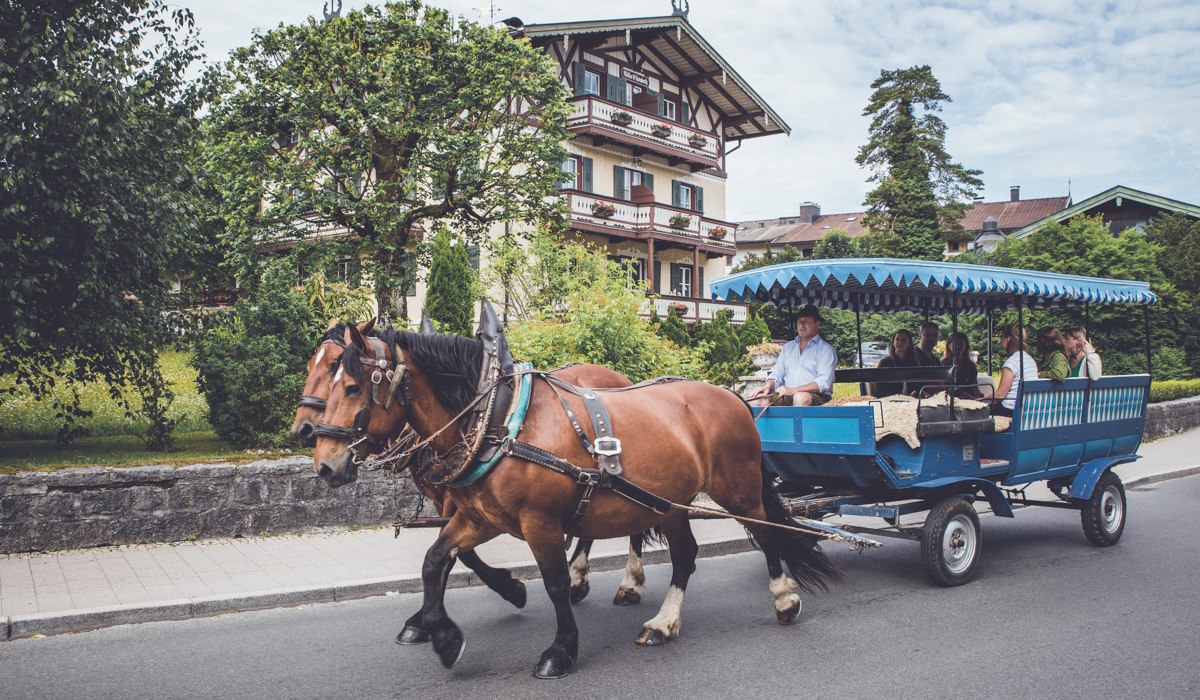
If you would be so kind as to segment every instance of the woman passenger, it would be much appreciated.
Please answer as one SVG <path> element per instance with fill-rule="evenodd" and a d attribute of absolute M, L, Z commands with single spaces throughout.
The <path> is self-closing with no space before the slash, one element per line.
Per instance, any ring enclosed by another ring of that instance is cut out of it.
<path fill-rule="evenodd" d="M 888 349 L 888 355 L 878 362 L 877 367 L 882 368 L 917 367 L 921 364 L 914 346 L 912 333 L 906 329 L 899 329 L 894 335 Z M 873 383 L 870 388 L 870 393 L 877 398 L 905 393 L 905 382 L 888 382 L 886 383 Z"/>
<path fill-rule="evenodd" d="M 1072 327 L 1063 332 L 1063 336 L 1071 377 L 1085 376 L 1094 381 L 1102 377 L 1102 365 L 1100 357 L 1086 335 L 1086 331 L 1081 327 Z"/>
<path fill-rule="evenodd" d="M 1070 374 L 1070 368 L 1066 357 L 1063 339 L 1059 329 L 1052 327 L 1045 327 L 1038 331 L 1036 344 L 1039 352 L 1042 356 L 1038 377 L 1047 378 L 1059 383 L 1063 382 Z"/>
<path fill-rule="evenodd" d="M 951 334 L 949 339 L 947 353 L 941 364 L 955 366 L 954 383 L 957 387 L 954 395 L 959 398 L 976 399 L 982 398 L 983 394 L 978 385 L 978 375 L 976 363 L 971 360 L 971 349 L 967 335 L 961 332 Z"/>
<path fill-rule="evenodd" d="M 1000 379 L 994 395 L 1001 398 L 993 400 L 991 412 L 994 416 L 1012 416 L 1021 382 L 1036 379 L 1038 371 L 1034 358 L 1025 351 L 1025 336 L 1022 328 L 1017 325 L 1005 328 L 1001 331 L 1000 344 L 1002 349 L 1009 354 L 1003 366 Z"/>

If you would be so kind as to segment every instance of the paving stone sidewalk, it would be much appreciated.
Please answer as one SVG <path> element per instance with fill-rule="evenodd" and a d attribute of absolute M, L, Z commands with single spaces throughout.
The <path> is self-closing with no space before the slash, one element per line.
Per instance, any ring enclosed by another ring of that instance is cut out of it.
<path fill-rule="evenodd" d="M 263 537 L 110 547 L 44 553 L 0 555 L 0 640 L 86 630 L 117 624 L 189 617 L 420 590 L 420 571 L 424 554 L 437 535 L 436 529 L 404 529 L 397 538 L 390 527 Z M 1200 428 L 1183 434 L 1143 444 L 1139 461 L 1116 468 L 1129 489 L 1200 472 Z M 704 557 L 750 550 L 750 546 L 740 525 L 731 521 L 700 520 L 692 523 Z M 525 579 L 538 575 L 527 546 L 518 540 L 504 536 L 479 548 L 483 560 L 509 568 Z M 627 539 L 597 541 L 592 558 L 594 570 L 622 569 L 626 561 Z M 477 584 L 473 575 L 459 564 L 450 581 L 454 587 Z M 660 549 L 647 552 L 648 563 L 667 562 L 666 552 Z"/>

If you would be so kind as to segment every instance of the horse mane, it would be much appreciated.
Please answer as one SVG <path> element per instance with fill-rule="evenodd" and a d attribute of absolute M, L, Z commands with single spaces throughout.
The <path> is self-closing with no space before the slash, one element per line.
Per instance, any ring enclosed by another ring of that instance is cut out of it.
<path fill-rule="evenodd" d="M 483 356 L 482 345 L 476 340 L 454 335 L 433 334 L 429 335 L 402 331 L 388 330 L 380 333 L 379 337 L 389 345 L 393 343 L 407 350 L 413 362 L 430 378 L 435 396 L 442 406 L 452 413 L 458 413 L 474 400 Z M 346 347 L 341 359 L 341 366 L 347 374 L 359 383 L 366 381 L 366 371 L 361 361 L 362 355 L 358 348 L 352 344 Z"/>

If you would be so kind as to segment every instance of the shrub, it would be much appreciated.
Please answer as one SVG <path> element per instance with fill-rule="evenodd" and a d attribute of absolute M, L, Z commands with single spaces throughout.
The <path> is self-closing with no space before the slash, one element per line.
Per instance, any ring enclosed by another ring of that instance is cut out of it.
<path fill-rule="evenodd" d="M 1200 379 L 1190 379 L 1186 380 L 1156 381 L 1151 382 L 1149 403 L 1155 403 L 1191 397 L 1200 395 Z"/>
<path fill-rule="evenodd" d="M 726 309 L 718 312 L 710 323 L 697 323 L 693 334 L 705 361 L 706 378 L 713 383 L 730 386 L 738 377 L 752 373 L 754 368 L 735 329 L 728 321 L 733 312 Z"/>
<path fill-rule="evenodd" d="M 196 343 L 192 362 L 199 371 L 199 386 L 209 405 L 209 419 L 218 435 L 236 445 L 260 447 L 279 445 L 289 439 L 287 433 L 294 411 L 295 401 L 303 388 L 306 364 L 314 345 L 312 313 L 305 300 L 292 290 L 286 272 L 280 267 L 270 271 L 257 290 L 236 305 L 237 324 L 210 332 Z"/>
<path fill-rule="evenodd" d="M 685 324 L 679 316 L 678 310 L 672 305 L 668 310 L 667 317 L 660 322 L 657 331 L 658 335 L 672 342 L 676 347 L 687 348 L 692 346 L 692 339 L 687 332 Z"/>
<path fill-rule="evenodd" d="M 450 232 L 444 228 L 432 237 L 432 253 L 428 281 L 428 290 L 425 302 L 428 313 L 439 331 L 469 337 L 473 335 L 474 300 L 479 290 L 478 277 L 471 266 L 466 244 L 462 241 L 455 241 Z"/>

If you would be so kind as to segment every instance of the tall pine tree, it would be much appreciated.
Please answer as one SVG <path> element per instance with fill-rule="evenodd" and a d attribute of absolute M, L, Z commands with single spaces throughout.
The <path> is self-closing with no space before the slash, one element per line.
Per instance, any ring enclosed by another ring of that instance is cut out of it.
<path fill-rule="evenodd" d="M 944 145 L 947 126 L 937 114 L 949 99 L 928 65 L 890 71 L 884 70 L 871 86 L 874 91 L 862 115 L 872 117 L 868 141 L 860 150 L 855 162 L 871 170 L 870 182 L 878 183 L 863 203 L 869 208 L 865 223 L 870 232 L 868 243 L 873 253 L 893 257 L 935 260 L 943 259 L 946 238 L 960 238 L 964 235 L 960 222 L 967 204 L 982 186 L 981 171 L 969 169 L 953 162 Z"/>
<path fill-rule="evenodd" d="M 440 332 L 471 336 L 473 331 L 474 298 L 479 287 L 477 274 L 471 265 L 466 244 L 462 241 L 456 241 L 450 232 L 443 228 L 432 237 L 432 257 L 430 265 L 426 298 L 426 309 Z"/>

